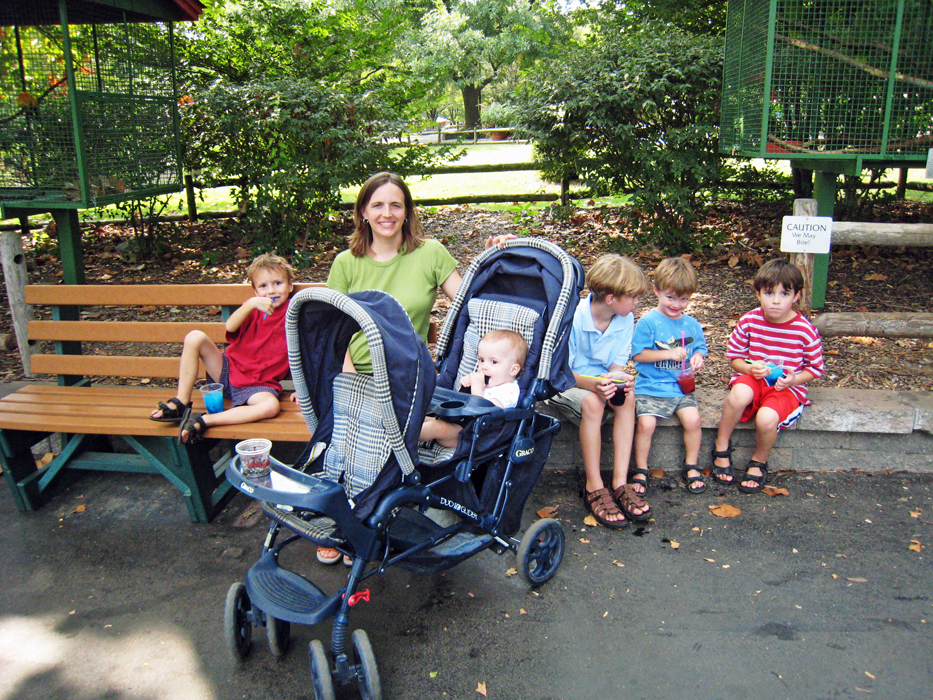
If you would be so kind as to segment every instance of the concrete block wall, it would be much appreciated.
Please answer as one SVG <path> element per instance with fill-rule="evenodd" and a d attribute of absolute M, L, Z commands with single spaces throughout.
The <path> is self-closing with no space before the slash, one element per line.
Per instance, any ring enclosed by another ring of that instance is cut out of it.
<path fill-rule="evenodd" d="M 897 470 L 933 473 L 933 393 L 824 388 L 816 387 L 809 392 L 814 405 L 807 408 L 795 429 L 783 431 L 768 460 L 772 469 L 817 470 L 858 470 L 874 471 Z M 660 422 L 653 437 L 648 467 L 679 471 L 684 459 L 682 431 L 676 418 Z M 711 452 L 726 391 L 700 387 L 698 393 L 703 429 L 699 464 L 702 469 L 711 465 Z M 538 409 L 562 419 L 563 428 L 557 439 L 560 443 L 559 460 L 549 459 L 548 468 L 582 467 L 577 427 L 548 407 L 540 404 Z M 754 425 L 740 423 L 733 436 L 733 464 L 741 469 L 751 456 L 755 442 Z M 603 470 L 611 470 L 611 424 L 603 427 Z"/>

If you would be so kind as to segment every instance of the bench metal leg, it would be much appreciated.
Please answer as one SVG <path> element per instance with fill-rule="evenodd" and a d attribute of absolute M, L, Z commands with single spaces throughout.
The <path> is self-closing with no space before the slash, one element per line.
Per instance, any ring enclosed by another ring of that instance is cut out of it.
<path fill-rule="evenodd" d="M 0 430 L 0 459 L 4 468 L 4 477 L 18 508 L 23 511 L 36 510 L 66 473 L 76 470 L 88 470 L 159 474 L 179 490 L 184 497 L 191 522 L 207 523 L 221 510 L 236 492 L 225 478 L 224 472 L 229 454 L 214 464 L 210 458 L 208 445 L 203 442 L 188 446 L 179 446 L 175 438 L 119 436 L 135 454 L 119 454 L 93 450 L 97 435 L 75 435 L 70 437 L 59 455 L 44 469 L 38 471 L 31 448 L 50 434 L 46 433 Z"/>

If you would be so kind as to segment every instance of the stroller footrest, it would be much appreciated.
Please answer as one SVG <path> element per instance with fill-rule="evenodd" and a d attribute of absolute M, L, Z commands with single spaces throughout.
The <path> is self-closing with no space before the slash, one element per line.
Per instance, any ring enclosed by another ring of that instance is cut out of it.
<path fill-rule="evenodd" d="M 265 612 L 280 620 L 298 624 L 312 625 L 332 617 L 340 603 L 341 598 L 340 594 L 329 597 L 313 583 L 298 574 L 279 566 L 276 557 L 268 551 L 248 572 L 245 583 L 248 596 L 254 605 Z"/>
<path fill-rule="evenodd" d="M 346 541 L 338 535 L 335 521 L 323 515 L 316 515 L 308 519 L 302 517 L 294 511 L 283 510 L 269 503 L 262 502 L 262 511 L 267 517 L 300 536 L 310 540 L 321 546 L 334 547 L 342 544 Z"/>

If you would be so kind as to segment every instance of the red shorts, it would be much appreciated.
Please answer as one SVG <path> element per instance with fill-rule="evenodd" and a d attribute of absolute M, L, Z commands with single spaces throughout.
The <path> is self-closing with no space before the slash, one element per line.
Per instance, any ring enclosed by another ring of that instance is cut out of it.
<path fill-rule="evenodd" d="M 742 375 L 736 379 L 732 386 L 743 384 L 751 388 L 753 392 L 753 399 L 745 408 L 740 418 L 742 422 L 748 421 L 763 407 L 767 407 L 775 411 L 779 417 L 778 430 L 792 427 L 803 413 L 804 405 L 800 403 L 794 393 L 787 389 L 779 391 L 768 385 L 764 379 L 757 379 L 750 375 Z"/>

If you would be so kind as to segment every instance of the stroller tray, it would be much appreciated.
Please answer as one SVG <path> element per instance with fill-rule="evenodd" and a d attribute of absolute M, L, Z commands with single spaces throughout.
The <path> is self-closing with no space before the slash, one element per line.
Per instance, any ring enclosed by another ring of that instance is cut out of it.
<path fill-rule="evenodd" d="M 280 567 L 274 552 L 268 551 L 249 571 L 246 578 L 246 590 L 251 601 L 262 610 L 280 620 L 298 624 L 312 625 L 332 617 L 340 603 L 340 595 L 328 596 L 312 582 L 289 570 Z"/>

